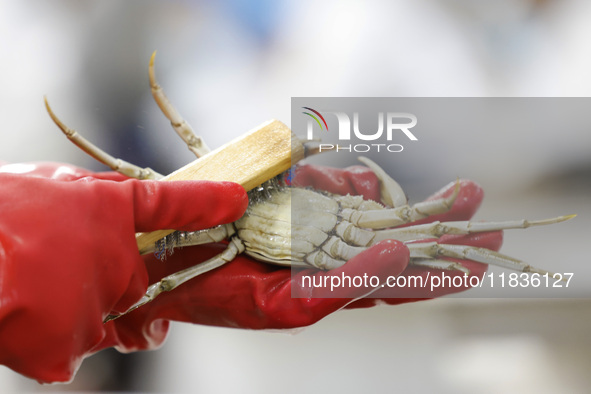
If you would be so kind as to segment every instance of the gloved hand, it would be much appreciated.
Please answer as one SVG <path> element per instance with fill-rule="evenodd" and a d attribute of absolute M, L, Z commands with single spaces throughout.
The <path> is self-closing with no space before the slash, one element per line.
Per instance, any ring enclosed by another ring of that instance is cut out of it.
<path fill-rule="evenodd" d="M 335 298 L 316 298 L 318 291 L 304 287 L 301 282 L 304 275 L 312 275 L 317 278 L 344 273 L 350 276 L 361 274 L 375 275 L 382 281 L 389 275 L 407 275 L 412 266 L 405 271 L 408 261 L 408 250 L 398 241 L 385 241 L 367 250 L 337 270 L 324 272 L 313 269 L 302 270 L 292 278 L 291 270 L 258 262 L 244 256 L 238 256 L 233 262 L 190 281 L 171 292 L 162 294 L 154 301 L 125 316 L 104 325 L 98 339 L 81 351 L 70 346 L 29 347 L 28 357 L 47 359 L 46 349 L 52 349 L 63 362 L 61 367 L 50 370 L 41 363 L 31 364 L 18 358 L 1 362 L 40 380 L 51 381 L 67 380 L 79 364 L 83 356 L 113 345 L 123 352 L 153 348 L 163 341 L 167 332 L 169 319 L 209 325 L 248 328 L 288 328 L 308 325 L 343 307 L 367 307 L 375 304 L 375 298 L 361 298 L 373 289 L 365 287 L 341 288 Z M 364 195 L 375 200 L 379 197 L 379 187 L 375 175 L 363 166 L 342 170 L 303 166 L 298 179 L 312 185 L 316 181 L 329 191 Z M 210 258 L 222 251 L 225 245 L 216 244 L 182 249 L 177 251 L 164 263 L 151 256 L 144 257 L 152 283 L 167 275 Z M 482 190 L 470 182 L 462 182 L 460 194 L 450 212 L 432 220 L 461 220 L 469 218 L 476 210 L 482 198 Z M 93 173 L 68 166 L 56 167 L 50 164 L 27 174 L 72 181 L 84 176 L 122 181 L 126 177 L 113 173 Z M 500 246 L 499 232 L 488 238 L 483 233 L 479 239 L 467 239 L 460 242 L 492 248 Z M 146 289 L 144 280 L 141 286 L 130 286 L 122 297 L 130 300 L 111 309 L 124 311 L 141 293 L 137 288 Z M 111 293 L 110 286 L 116 287 L 122 274 L 116 272 L 101 286 L 93 286 L 89 293 Z M 405 297 L 405 293 L 381 293 L 388 289 L 382 289 L 375 293 L 388 303 L 396 303 L 412 301 L 397 297 Z M 77 320 L 80 331 L 86 326 L 85 319 L 95 323 L 104 317 L 105 311 L 94 311 Z M 486 266 L 468 262 L 461 262 L 471 268 L 474 275 L 482 275 Z M 17 344 L 32 333 L 26 330 L 17 338 Z M 36 286 L 32 293 L 47 294 L 47 289 Z M 0 349 L 3 345 L 4 334 L 0 329 Z M 0 328 L 2 328 L 4 313 L 0 309 Z M 418 298 L 438 296 L 442 294 L 424 294 Z M 454 288 L 442 293 L 462 290 Z M 50 279 L 54 273 L 44 274 Z M 420 272 L 425 273 L 425 269 L 415 268 Z M 450 188 L 442 193 L 452 193 Z"/>
<path fill-rule="evenodd" d="M 130 351 L 152 347 L 162 340 L 163 327 L 171 320 L 218 326 L 258 329 L 294 328 L 309 325 L 342 308 L 372 307 L 378 301 L 394 304 L 436 297 L 466 289 L 457 287 L 440 289 L 432 293 L 425 289 L 381 288 L 370 296 L 379 298 L 363 298 L 371 289 L 366 287 L 339 288 L 339 293 L 330 295 L 334 298 L 317 298 L 325 294 L 324 289 L 309 289 L 302 285 L 303 275 L 314 276 L 319 279 L 333 275 L 374 275 L 384 280 L 389 275 L 427 274 L 428 268 L 408 267 L 408 249 L 398 241 L 387 241 L 368 249 L 338 269 L 326 272 L 311 268 L 300 270 L 293 277 L 291 269 L 258 262 L 241 254 L 230 263 L 193 279 L 168 293 L 164 293 L 150 303 L 115 321 L 120 351 Z M 379 200 L 379 184 L 377 178 L 368 168 L 356 166 L 344 170 L 314 166 L 301 166 L 297 173 L 296 182 L 340 194 L 360 194 L 370 199 Z M 152 284 L 161 278 L 219 254 L 226 246 L 218 244 L 192 247 L 179 250 L 163 263 L 151 256 L 145 257 Z M 459 194 L 451 210 L 443 215 L 434 216 L 427 220 L 467 220 L 475 213 L 483 197 L 482 189 L 471 181 L 461 181 Z M 466 236 L 443 236 L 441 242 L 459 243 L 496 249 L 500 248 L 501 232 Z M 458 261 L 471 270 L 471 275 L 482 277 L 486 269 L 486 265 L 465 261 Z M 453 194 L 453 184 L 430 198 Z M 448 271 L 447 275 L 457 275 Z"/>
<path fill-rule="evenodd" d="M 247 198 L 243 188 L 235 183 L 195 182 L 163 182 L 130 180 L 122 181 L 125 177 L 112 173 L 96 174 L 70 166 L 51 164 L 17 164 L 0 166 L 0 362 L 18 372 L 43 382 L 69 381 L 85 356 L 113 342 L 113 328 L 103 324 L 103 319 L 114 311 L 124 311 L 144 294 L 149 281 L 144 262 L 137 252 L 135 232 L 170 228 L 195 230 L 237 220 L 247 207 Z"/>

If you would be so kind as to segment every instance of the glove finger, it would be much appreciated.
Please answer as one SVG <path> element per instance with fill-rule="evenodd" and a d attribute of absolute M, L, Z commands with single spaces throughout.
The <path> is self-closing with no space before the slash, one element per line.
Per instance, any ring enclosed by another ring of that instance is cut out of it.
<path fill-rule="evenodd" d="M 336 194 L 343 195 L 349 194 L 354 195 L 361 195 L 367 200 L 381 201 L 379 181 L 375 175 L 369 168 L 361 166 L 355 166 L 344 169 L 311 165 L 302 165 L 297 168 L 293 182 L 294 186 L 306 186 Z M 461 179 L 459 183 L 459 193 L 452 207 L 448 212 L 417 221 L 412 224 L 421 224 L 436 221 L 449 221 L 468 220 L 475 214 L 483 199 L 484 193 L 480 186 L 469 180 Z M 456 182 L 452 182 L 425 200 L 427 201 L 449 197 L 455 192 Z"/>
<path fill-rule="evenodd" d="M 131 180 L 123 183 L 129 183 L 133 189 L 133 200 L 136 231 L 150 231 L 162 229 L 173 229 L 185 231 L 195 231 L 234 221 L 242 216 L 248 205 L 248 198 L 243 187 L 238 184 L 229 182 L 195 181 L 181 181 L 167 182 Z"/>
<path fill-rule="evenodd" d="M 458 221 L 469 220 L 477 211 L 483 199 L 484 195 L 483 189 L 472 181 L 463 179 L 459 181 L 460 190 L 457 197 L 451 209 L 444 213 L 431 216 L 425 219 L 418 220 L 409 225 L 415 225 L 437 221 Z M 456 186 L 456 181 L 447 185 L 433 195 L 426 199 L 426 201 L 449 197 L 454 193 Z"/>
<path fill-rule="evenodd" d="M 321 190 L 340 195 L 360 195 L 369 200 L 380 201 L 380 189 L 379 182 L 375 174 L 369 168 L 361 166 L 354 166 L 343 169 L 312 165 L 303 165 L 297 167 L 295 176 L 293 180 L 293 186 L 311 187 L 317 190 Z"/>

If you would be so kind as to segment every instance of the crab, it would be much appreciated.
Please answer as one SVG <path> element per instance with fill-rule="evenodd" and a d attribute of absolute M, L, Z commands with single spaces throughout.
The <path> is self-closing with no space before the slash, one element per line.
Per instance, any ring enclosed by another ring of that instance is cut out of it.
<path fill-rule="evenodd" d="M 467 234 L 496 231 L 557 223 L 571 219 L 575 214 L 535 221 L 521 220 L 490 222 L 455 221 L 451 222 L 434 222 L 417 225 L 408 224 L 450 210 L 459 193 L 459 180 L 451 196 L 409 205 L 405 194 L 400 185 L 375 163 L 361 156 L 359 160 L 373 171 L 380 183 L 381 202 L 366 200 L 361 196 L 338 195 L 306 188 L 294 187 L 285 181 L 285 174 L 266 182 L 249 192 L 249 206 L 244 216 L 235 222 L 196 232 L 176 232 L 158 241 L 147 252 L 153 252 L 162 259 L 175 248 L 230 240 L 222 253 L 204 262 L 172 274 L 149 286 L 144 296 L 127 311 L 119 315 L 110 315 L 106 321 L 119 317 L 151 301 L 163 292 L 171 290 L 193 278 L 231 261 L 240 253 L 244 253 L 259 261 L 285 266 L 310 267 L 327 270 L 339 267 L 358 254 L 382 240 L 393 239 L 404 242 L 410 251 L 411 264 L 431 268 L 469 272 L 464 266 L 446 258 L 469 260 L 525 272 L 554 276 L 551 272 L 534 267 L 522 261 L 488 249 L 471 246 L 438 243 L 436 239 L 447 234 Z M 47 111 L 54 122 L 71 141 L 90 155 L 112 169 L 132 178 L 158 180 L 164 176 L 149 168 L 142 168 L 112 156 L 100 149 L 59 120 L 45 99 Z M 209 153 L 209 148 L 173 106 L 156 80 L 154 68 L 155 51 L 149 63 L 149 80 L 153 97 L 163 113 L 170 121 L 173 128 L 197 158 Z"/>

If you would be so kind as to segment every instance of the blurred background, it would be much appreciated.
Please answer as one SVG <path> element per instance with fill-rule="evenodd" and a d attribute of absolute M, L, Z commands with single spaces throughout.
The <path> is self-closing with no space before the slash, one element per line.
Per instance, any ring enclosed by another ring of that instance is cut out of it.
<path fill-rule="evenodd" d="M 153 102 L 148 88 L 147 67 L 151 52 L 158 51 L 156 64 L 158 79 L 180 112 L 213 149 L 272 117 L 290 123 L 290 98 L 299 96 L 456 97 L 468 96 L 587 97 L 591 94 L 590 2 L 583 0 L 545 0 L 347 1 L 269 0 L 177 1 L 0 0 L 0 161 L 64 161 L 99 171 L 105 169 L 71 145 L 47 117 L 41 98 L 46 94 L 59 118 L 114 155 L 165 174 L 194 159 L 173 132 Z M 88 359 L 71 385 L 41 386 L 0 366 L 1 392 L 88 391 L 244 393 L 356 392 L 527 393 L 586 393 L 591 383 L 591 304 L 588 299 L 471 299 L 467 297 L 338 313 L 298 333 L 256 332 L 176 324 L 162 349 L 128 356 L 107 350 Z M 590 261 L 583 248 L 590 233 L 591 135 L 585 127 L 564 127 L 550 135 L 526 128 L 511 136 L 512 152 L 494 151 L 507 140 L 492 138 L 474 146 L 465 143 L 466 156 L 455 152 L 467 135 L 446 133 L 433 152 L 405 157 L 405 167 L 387 168 L 415 202 L 461 175 L 481 183 L 487 194 L 477 219 L 537 218 L 578 212 L 577 219 L 554 228 L 507 234 L 503 252 L 546 267 L 583 266 Z M 429 161 L 434 154 L 446 156 L 444 163 Z M 588 268 L 574 274 L 588 282 Z"/>

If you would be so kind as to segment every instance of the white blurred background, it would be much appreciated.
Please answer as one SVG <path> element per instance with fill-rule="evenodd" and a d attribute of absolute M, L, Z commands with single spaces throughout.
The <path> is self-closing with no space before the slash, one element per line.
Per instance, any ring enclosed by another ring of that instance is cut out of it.
<path fill-rule="evenodd" d="M 115 155 L 166 174 L 193 159 L 153 104 L 147 82 L 147 64 L 152 51 L 158 50 L 156 67 L 159 81 L 182 114 L 214 149 L 271 117 L 289 124 L 291 96 L 591 96 L 590 1 L 580 0 L 321 1 L 253 0 L 191 1 L 0 0 L 0 160 L 15 162 L 51 160 L 68 162 L 96 170 L 104 169 L 67 142 L 46 115 L 41 97 L 47 95 L 56 113 L 69 125 Z M 175 324 L 166 344 L 158 351 L 129 355 L 103 352 L 88 359 L 71 385 L 41 386 L 0 366 L 0 391 L 132 391 L 224 393 L 339 392 L 546 393 L 586 393 L 591 383 L 591 320 L 589 299 L 568 300 L 454 299 L 338 313 L 298 333 L 255 332 Z M 484 186 L 487 196 L 477 218 L 498 219 L 551 216 L 575 212 L 578 219 L 546 231 L 531 230 L 507 235 L 503 252 L 535 262 L 589 262 L 584 246 L 590 233 L 589 209 L 591 133 L 581 129 L 563 129 L 558 140 L 530 129 L 515 137 L 517 146 L 529 147 L 527 155 L 488 155 L 486 160 L 450 154 L 449 163 L 427 165 L 429 157 L 415 157 L 402 169 L 391 169 L 394 175 L 412 179 L 416 189 L 405 189 L 414 201 L 427 196 L 416 191 L 435 190 L 452 179 L 434 181 L 446 166 L 466 166 L 466 175 Z M 465 136 L 452 134 L 439 148 L 450 149 Z"/>

